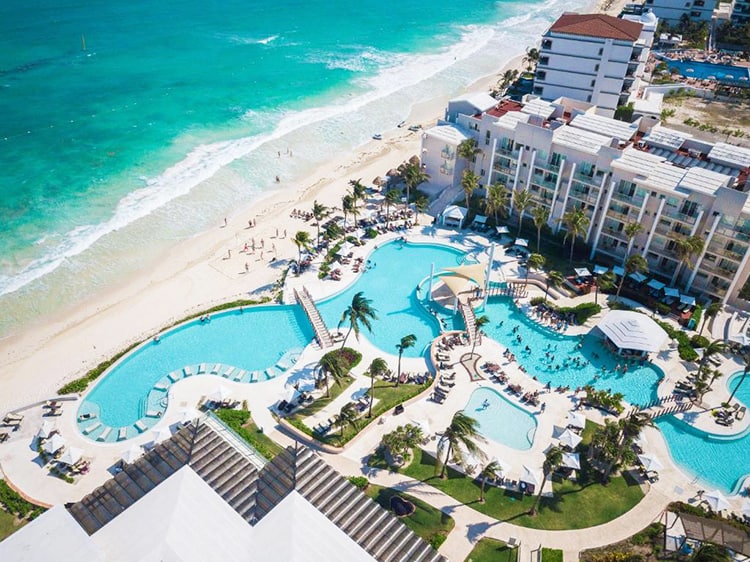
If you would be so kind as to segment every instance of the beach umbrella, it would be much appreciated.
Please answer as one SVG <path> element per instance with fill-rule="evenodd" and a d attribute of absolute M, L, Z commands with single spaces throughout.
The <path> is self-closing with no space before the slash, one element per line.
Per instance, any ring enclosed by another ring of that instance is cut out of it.
<path fill-rule="evenodd" d="M 709 507 L 712 511 L 717 512 L 727 509 L 731 506 L 725 496 L 717 489 L 710 492 L 703 493 L 703 500 L 707 503 Z"/>
<path fill-rule="evenodd" d="M 638 436 L 634 439 L 634 443 L 642 448 L 649 443 L 646 436 L 644 432 L 642 432 L 638 434 Z"/>
<path fill-rule="evenodd" d="M 567 425 L 577 428 L 584 429 L 586 422 L 586 417 L 578 412 L 570 412 L 567 417 L 566 420 Z"/>
<path fill-rule="evenodd" d="M 122 452 L 121 457 L 122 461 L 129 464 L 133 462 L 141 456 L 142 450 L 140 446 L 136 444 L 132 444 L 129 448 Z"/>
<path fill-rule="evenodd" d="M 186 423 L 191 421 L 199 415 L 193 410 L 189 409 L 184 409 L 179 411 L 180 417 L 180 423 Z"/>
<path fill-rule="evenodd" d="M 231 391 L 227 387 L 223 385 L 219 385 L 213 393 L 208 396 L 209 400 L 217 402 L 222 402 L 228 399 L 231 395 Z"/>
<path fill-rule="evenodd" d="M 59 460 L 62 464 L 72 465 L 76 464 L 82 457 L 84 450 L 71 446 L 63 453 Z"/>
<path fill-rule="evenodd" d="M 525 465 L 522 466 L 523 472 L 521 478 L 520 476 L 520 481 L 536 486 L 540 484 L 540 479 L 538 478 L 537 471 L 532 470 L 532 469 Z"/>
<path fill-rule="evenodd" d="M 48 420 L 44 420 L 42 425 L 37 434 L 37 438 L 38 437 L 42 439 L 47 439 L 52 431 L 55 429 L 53 423 Z"/>
<path fill-rule="evenodd" d="M 577 470 L 580 469 L 580 457 L 578 453 L 568 453 L 566 452 L 562 454 L 562 466 Z"/>
<path fill-rule="evenodd" d="M 153 439 L 153 443 L 156 444 L 161 442 L 171 437 L 171 430 L 166 426 L 152 431 Z"/>
<path fill-rule="evenodd" d="M 53 454 L 66 445 L 67 441 L 59 434 L 54 434 L 49 440 L 45 442 L 43 446 L 43 450 L 48 453 Z"/>
<path fill-rule="evenodd" d="M 498 457 L 493 457 L 492 462 L 494 462 L 498 464 L 500 468 L 500 473 L 506 473 L 510 471 L 512 467 L 509 463 L 503 460 Z"/>
<path fill-rule="evenodd" d="M 569 429 L 566 429 L 563 433 L 559 435 L 558 440 L 559 438 L 560 443 L 573 449 L 582 441 L 582 437 L 577 434 Z"/>
<path fill-rule="evenodd" d="M 637 456 L 639 460 L 643 466 L 647 471 L 656 471 L 660 470 L 664 467 L 657 458 L 653 454 L 647 453 L 649 454 L 642 454 Z"/>
<path fill-rule="evenodd" d="M 341 256 L 342 255 L 346 255 L 351 252 L 354 247 L 354 246 L 351 242 L 345 241 L 341 246 L 337 252 L 337 255 Z"/>
<path fill-rule="evenodd" d="M 509 232 L 509 228 L 506 226 L 497 226 L 496 228 L 496 232 L 499 234 L 508 234 Z"/>

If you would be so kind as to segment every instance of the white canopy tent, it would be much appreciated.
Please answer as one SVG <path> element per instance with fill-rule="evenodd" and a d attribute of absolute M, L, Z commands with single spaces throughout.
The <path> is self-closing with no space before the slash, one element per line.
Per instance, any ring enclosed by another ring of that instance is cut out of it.
<path fill-rule="evenodd" d="M 520 238 L 516 238 L 513 245 L 526 248 L 528 247 L 528 240 Z"/>
<path fill-rule="evenodd" d="M 586 417 L 580 413 L 576 412 L 570 412 L 566 419 L 567 425 L 573 427 L 581 429 L 585 428 L 586 421 Z"/>
<path fill-rule="evenodd" d="M 36 436 L 41 439 L 47 439 L 50 435 L 55 429 L 54 424 L 49 420 L 44 420 Z"/>
<path fill-rule="evenodd" d="M 538 471 L 534 470 L 525 465 L 522 466 L 523 472 L 519 481 L 536 486 L 540 484 L 541 480 L 538 476 Z"/>
<path fill-rule="evenodd" d="M 580 469 L 580 457 L 578 453 L 572 453 L 564 452 L 562 455 L 562 466 L 573 469 L 578 470 Z"/>
<path fill-rule="evenodd" d="M 645 315 L 634 311 L 612 310 L 600 321 L 597 326 L 619 350 L 631 350 L 643 352 L 655 352 L 661 349 L 668 337 L 667 333 L 652 319 Z"/>
<path fill-rule="evenodd" d="M 450 205 L 442 212 L 442 222 L 444 226 L 453 227 L 460 227 L 462 224 L 466 216 L 466 211 L 464 208 L 454 205 Z"/>
<path fill-rule="evenodd" d="M 637 456 L 639 460 L 643 466 L 647 471 L 657 471 L 662 469 L 663 467 L 662 463 L 652 454 L 642 454 Z"/>
<path fill-rule="evenodd" d="M 508 227 L 506 226 L 497 226 L 496 228 L 496 232 L 499 234 L 507 234 L 510 232 Z"/>
<path fill-rule="evenodd" d="M 143 452 L 142 448 L 138 444 L 133 443 L 129 448 L 122 452 L 121 457 L 120 457 L 122 461 L 129 464 L 133 462 L 139 458 Z"/>
<path fill-rule="evenodd" d="M 54 434 L 50 439 L 45 442 L 43 446 L 43 450 L 48 453 L 53 454 L 66 445 L 67 443 L 66 439 L 59 434 Z"/>
<path fill-rule="evenodd" d="M 730 508 L 730 504 L 724 495 L 717 489 L 712 491 L 704 493 L 703 499 L 708 505 L 712 511 L 717 512 Z"/>
<path fill-rule="evenodd" d="M 59 463 L 60 462 L 67 465 L 73 465 L 80 461 L 83 455 L 83 450 L 75 447 L 71 446 L 63 453 L 59 459 Z"/>

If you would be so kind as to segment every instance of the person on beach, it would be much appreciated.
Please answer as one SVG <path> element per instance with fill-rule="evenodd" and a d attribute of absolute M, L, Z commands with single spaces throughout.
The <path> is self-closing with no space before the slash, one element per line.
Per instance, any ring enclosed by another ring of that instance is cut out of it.
<path fill-rule="evenodd" d="M 244 266 L 245 268 L 245 273 L 248 273 L 249 271 L 249 265 L 246 261 Z"/>
<path fill-rule="evenodd" d="M 225 217 L 223 222 L 223 226 L 226 227 L 228 225 L 227 218 Z"/>
<path fill-rule="evenodd" d="M 264 248 L 264 239 L 261 239 L 260 244 L 261 248 Z"/>
<path fill-rule="evenodd" d="M 231 259 L 231 249 L 228 249 L 227 259 Z"/>

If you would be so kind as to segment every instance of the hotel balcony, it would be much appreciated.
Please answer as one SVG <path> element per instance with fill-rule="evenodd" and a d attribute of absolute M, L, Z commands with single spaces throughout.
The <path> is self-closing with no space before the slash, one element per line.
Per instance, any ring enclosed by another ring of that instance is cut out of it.
<path fill-rule="evenodd" d="M 454 159 L 455 155 L 455 151 L 451 151 L 444 148 L 441 152 L 440 154 L 443 159 L 450 160 Z"/>
<path fill-rule="evenodd" d="M 558 176 L 555 174 L 546 173 L 542 174 L 534 173 L 532 176 L 532 183 L 545 188 L 554 189 L 557 183 Z"/>
<path fill-rule="evenodd" d="M 726 295 L 730 285 L 727 281 L 714 276 L 707 277 L 697 275 L 691 287 L 691 292 L 697 292 L 695 293 L 705 292 L 715 297 L 722 298 Z"/>
<path fill-rule="evenodd" d="M 730 282 L 733 280 L 737 273 L 737 268 L 733 269 L 726 266 L 729 264 L 723 263 L 714 264 L 704 259 L 700 266 L 699 270 L 710 274 L 718 276 Z"/>
<path fill-rule="evenodd" d="M 510 149 L 499 147 L 496 148 L 496 154 L 500 156 L 504 156 L 512 158 L 516 160 L 518 159 L 520 150 Z"/>
<path fill-rule="evenodd" d="M 572 189 L 571 190 L 568 197 L 592 205 L 596 204 L 598 190 L 596 191 L 590 190 L 588 191 Z"/>
<path fill-rule="evenodd" d="M 718 247 L 712 243 L 706 251 L 720 257 L 726 258 L 735 262 L 740 263 L 744 257 L 745 253 L 746 252 L 742 252 L 742 247 L 734 247 L 731 249 L 724 247 Z"/>
<path fill-rule="evenodd" d="M 585 184 L 597 187 L 600 187 L 601 181 L 601 177 L 596 175 L 596 173 L 593 169 L 591 172 L 585 173 L 577 170 L 573 177 L 574 181 L 578 181 Z"/>
<path fill-rule="evenodd" d="M 636 193 L 631 194 L 629 191 L 622 191 L 618 188 L 613 192 L 612 196 L 612 200 L 616 201 L 638 208 L 640 208 L 643 203 L 645 196 L 641 196 Z"/>
<path fill-rule="evenodd" d="M 683 213 L 679 211 L 674 207 L 666 205 L 663 211 L 662 215 L 663 217 L 679 221 L 692 227 L 695 223 L 699 215 L 698 211 L 689 214 Z"/>

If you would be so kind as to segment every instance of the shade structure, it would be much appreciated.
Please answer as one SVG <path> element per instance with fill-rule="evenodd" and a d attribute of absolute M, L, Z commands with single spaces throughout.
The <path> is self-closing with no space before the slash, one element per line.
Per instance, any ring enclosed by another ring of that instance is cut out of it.
<path fill-rule="evenodd" d="M 647 279 L 647 276 L 639 272 L 634 272 L 630 274 L 629 273 L 629 277 L 635 281 L 637 283 L 641 283 Z"/>
<path fill-rule="evenodd" d="M 467 265 L 449 268 L 444 269 L 447 271 L 453 272 L 457 275 L 473 281 L 480 286 L 484 286 L 485 283 L 487 264 L 476 263 L 476 264 Z"/>
<path fill-rule="evenodd" d="M 741 334 L 736 334 L 730 337 L 729 339 L 738 343 L 743 346 L 747 346 L 750 345 L 750 336 L 744 333 L 739 333 Z"/>
<path fill-rule="evenodd" d="M 454 296 L 458 296 L 461 293 L 467 290 L 472 286 L 472 282 L 468 279 L 464 277 L 456 275 L 444 275 L 439 277 Z"/>
<path fill-rule="evenodd" d="M 709 507 L 712 511 L 717 512 L 727 509 L 731 506 L 725 496 L 717 489 L 709 492 L 705 492 L 703 496 L 703 500 L 707 503 Z"/>
<path fill-rule="evenodd" d="M 140 457 L 143 451 L 141 447 L 136 444 L 132 444 L 129 448 L 123 451 L 121 455 L 121 460 L 126 463 L 130 464 Z"/>
<path fill-rule="evenodd" d="M 675 288 L 670 287 L 666 287 L 664 290 L 665 295 L 671 297 L 679 297 L 680 295 L 679 290 Z"/>
<path fill-rule="evenodd" d="M 487 219 L 487 217 L 482 215 L 476 215 L 474 219 L 474 223 L 481 224 L 485 224 Z"/>
<path fill-rule="evenodd" d="M 574 268 L 574 272 L 577 277 L 591 277 L 592 275 L 590 271 L 586 268 L 582 268 Z"/>
<path fill-rule="evenodd" d="M 47 439 L 52 431 L 55 429 L 54 424 L 48 420 L 44 420 L 36 436 L 42 439 Z"/>
<path fill-rule="evenodd" d="M 564 452 L 562 455 L 562 466 L 573 469 L 580 470 L 580 457 L 578 453 L 572 453 Z"/>
<path fill-rule="evenodd" d="M 560 443 L 573 449 L 582 441 L 582 437 L 577 434 L 569 429 L 567 429 L 558 436 Z"/>
<path fill-rule="evenodd" d="M 656 290 L 660 290 L 664 288 L 665 284 L 655 279 L 651 279 L 647 284 L 647 286 L 651 288 Z"/>
<path fill-rule="evenodd" d="M 207 396 L 209 399 L 216 402 L 222 402 L 228 399 L 231 395 L 231 390 L 223 385 L 219 385 L 214 392 Z"/>
<path fill-rule="evenodd" d="M 586 420 L 585 416 L 577 412 L 570 412 L 567 417 L 566 420 L 567 425 L 573 427 L 582 429 L 585 428 Z"/>
<path fill-rule="evenodd" d="M 345 241 L 340 247 L 336 254 L 340 256 L 344 255 L 344 256 L 349 254 L 352 250 L 354 248 L 354 244 L 351 243 L 347 241 Z"/>
<path fill-rule="evenodd" d="M 653 454 L 648 453 L 646 454 L 637 455 L 639 460 L 643 466 L 647 471 L 656 471 L 660 470 L 664 467 L 661 463 Z"/>
<path fill-rule="evenodd" d="M 62 463 L 69 465 L 73 465 L 80 461 L 83 455 L 83 450 L 75 447 L 71 446 L 64 452 L 58 460 Z"/>
<path fill-rule="evenodd" d="M 644 352 L 654 352 L 659 350 L 668 338 L 667 334 L 655 321 L 644 314 L 634 311 L 612 310 L 601 320 L 597 326 L 610 340 L 614 345 L 621 349 L 632 350 Z"/>
<path fill-rule="evenodd" d="M 539 485 L 541 481 L 538 476 L 538 471 L 534 470 L 524 464 L 522 467 L 523 471 L 519 481 L 523 482 L 537 486 Z"/>
<path fill-rule="evenodd" d="M 644 432 L 642 431 L 633 440 L 635 444 L 641 447 L 642 447 L 648 444 L 648 440 Z"/>
<path fill-rule="evenodd" d="M 45 442 L 43 446 L 43 450 L 48 453 L 53 454 L 66 445 L 67 443 L 66 439 L 59 434 L 54 434 L 49 440 Z"/>
<path fill-rule="evenodd" d="M 612 269 L 612 270 L 616 275 L 621 277 L 623 276 L 625 272 L 623 267 L 619 266 L 614 266 Z"/>
<path fill-rule="evenodd" d="M 512 467 L 509 463 L 503 460 L 498 457 L 493 457 L 492 462 L 496 463 L 499 467 L 500 474 L 501 473 L 507 473 Z"/>
<path fill-rule="evenodd" d="M 442 221 L 444 225 L 451 226 L 460 226 L 465 218 L 466 214 L 466 210 L 462 208 L 455 205 L 451 205 L 444 210 L 442 214 Z"/>
<path fill-rule="evenodd" d="M 606 267 L 598 265 L 595 265 L 594 270 L 594 274 L 597 275 L 602 275 L 608 271 L 610 270 Z"/>
<path fill-rule="evenodd" d="M 523 247 L 528 247 L 528 240 L 520 238 L 517 238 L 514 242 L 515 247 L 516 246 Z"/>
<path fill-rule="evenodd" d="M 696 299 L 692 296 L 680 294 L 680 303 L 688 305 L 693 307 L 696 303 Z"/>
<path fill-rule="evenodd" d="M 161 442 L 171 437 L 171 430 L 167 426 L 157 429 L 152 432 L 153 438 L 153 443 L 156 444 Z"/>
<path fill-rule="evenodd" d="M 496 232 L 499 234 L 507 234 L 510 232 L 508 227 L 506 226 L 497 226 L 496 228 Z"/>

